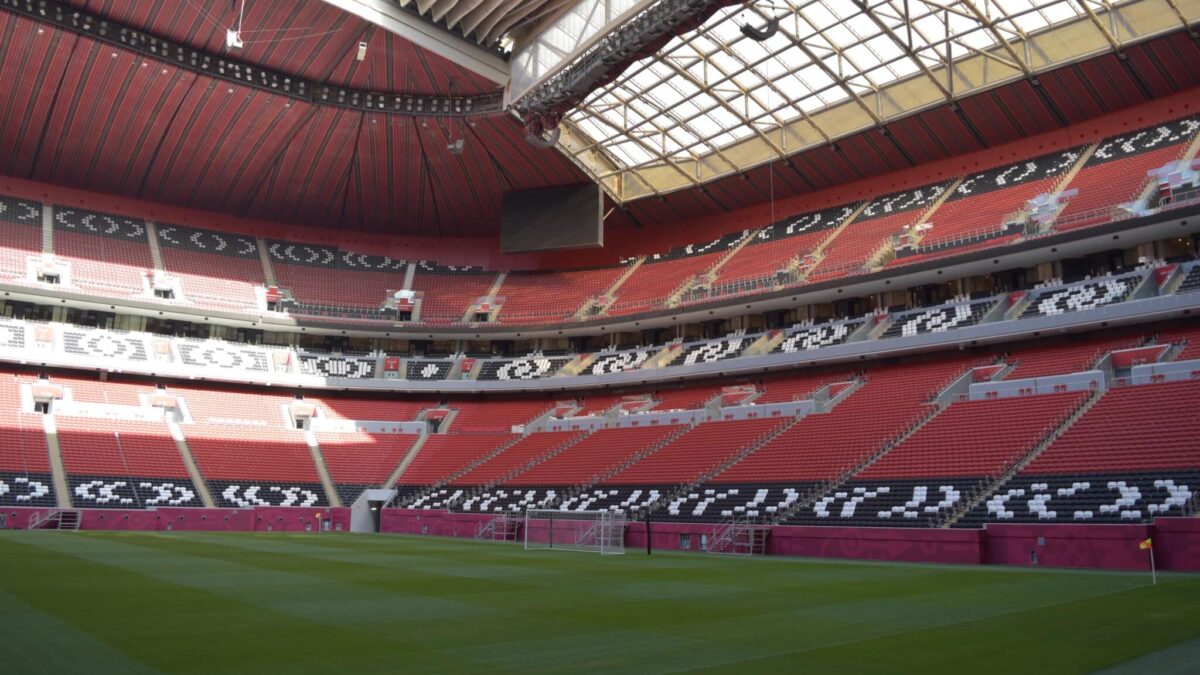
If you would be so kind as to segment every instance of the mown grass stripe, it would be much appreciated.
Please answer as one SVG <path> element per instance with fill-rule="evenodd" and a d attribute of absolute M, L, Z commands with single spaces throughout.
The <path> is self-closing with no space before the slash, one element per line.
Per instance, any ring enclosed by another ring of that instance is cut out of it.
<path fill-rule="evenodd" d="M 617 556 L 522 551 L 520 547 L 432 538 L 226 533 L 20 533 L 0 533 L 0 579 L 31 578 L 21 590 L 0 586 L 32 606 L 163 672 L 308 672 L 667 673 L 709 668 L 722 672 L 947 672 L 1007 670 L 1074 672 L 1125 661 L 1198 635 L 1200 576 L 1163 575 L 1157 588 L 1148 587 L 1144 575 L 977 567 L 870 564 L 825 560 L 752 560 L 683 554 Z M 114 606 L 123 607 L 110 626 L 99 618 Z M 32 642 L 47 629 L 38 627 L 17 639 Z M 200 654 L 199 663 L 181 655 Z M 214 644 L 229 647 L 213 655 Z"/>

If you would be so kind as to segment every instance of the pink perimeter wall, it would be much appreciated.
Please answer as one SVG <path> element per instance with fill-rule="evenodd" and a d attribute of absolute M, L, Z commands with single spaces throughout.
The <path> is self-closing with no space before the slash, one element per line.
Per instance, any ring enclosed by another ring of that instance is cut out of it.
<path fill-rule="evenodd" d="M 1200 518 L 1158 518 L 1150 525 L 1051 525 L 993 524 L 982 530 L 933 530 L 927 529 L 773 526 L 768 541 L 768 555 L 778 555 L 887 561 L 1139 570 L 1149 569 L 1149 553 L 1138 548 L 1138 542 L 1151 538 L 1159 570 L 1200 571 Z M 157 510 L 80 509 L 84 530 L 271 531 L 296 532 L 319 531 L 321 521 L 329 521 L 331 531 L 350 531 L 350 508 L 261 507 L 249 509 L 162 508 Z M 478 527 L 491 519 L 490 515 L 427 510 L 385 509 L 381 514 L 381 533 L 473 538 Z M 715 528 L 712 524 L 652 523 L 653 548 L 660 550 L 701 550 L 701 535 L 707 535 Z M 45 508 L 12 507 L 1 510 L 6 529 L 25 529 L 32 515 Z M 632 522 L 625 533 L 625 547 L 634 551 L 646 548 L 645 524 Z"/>
<path fill-rule="evenodd" d="M 906 528 L 861 528 L 780 526 L 773 529 L 768 539 L 768 553 L 780 555 L 913 562 L 930 562 L 954 564 L 978 564 L 983 562 L 981 557 L 983 530 L 914 529 Z"/>
<path fill-rule="evenodd" d="M 321 520 L 331 521 L 330 530 L 350 531 L 350 508 L 262 507 L 242 509 L 165 508 L 155 510 L 81 509 L 81 529 L 89 530 L 272 531 L 303 532 L 319 530 Z M 48 510 L 44 508 L 13 507 L 0 510 L 6 517 L 5 529 L 25 529 L 33 514 Z"/>
<path fill-rule="evenodd" d="M 1151 525 L 992 525 L 980 530 L 774 526 L 767 540 L 767 554 L 776 555 L 886 561 L 955 564 L 979 564 L 1138 570 L 1149 569 L 1148 553 L 1138 548 L 1138 542 L 1151 537 L 1159 570 L 1200 571 L 1200 518 L 1159 518 Z M 492 516 L 431 510 L 386 509 L 381 514 L 381 532 L 472 538 L 478 526 L 488 521 Z M 711 524 L 675 523 L 653 523 L 650 530 L 654 550 L 701 550 L 701 535 L 707 535 L 716 527 Z M 631 523 L 625 534 L 625 547 L 633 552 L 646 548 L 645 523 Z M 1033 562 L 1029 551 L 1037 551 L 1037 563 Z"/>
<path fill-rule="evenodd" d="M 1154 525 L 1050 525 L 990 524 L 986 529 L 985 552 L 984 561 L 991 564 L 1027 566 L 1075 567 L 1113 569 L 1149 569 L 1148 551 L 1140 550 L 1137 543 L 1151 536 Z"/>

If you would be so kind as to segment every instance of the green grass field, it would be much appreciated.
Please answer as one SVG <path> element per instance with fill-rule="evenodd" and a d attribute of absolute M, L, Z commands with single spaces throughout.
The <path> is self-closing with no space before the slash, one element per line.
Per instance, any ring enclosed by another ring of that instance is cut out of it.
<path fill-rule="evenodd" d="M 190 533 L 0 532 L 0 670 L 5 673 L 237 673 L 476 672 L 480 673 L 857 672 L 897 673 L 1084 672 L 1116 666 L 1115 672 L 1200 673 L 1200 576 L 1162 575 L 1154 588 L 1146 574 L 933 566 L 670 554 L 615 556 L 545 551 L 526 552 L 514 545 L 398 536 Z"/>

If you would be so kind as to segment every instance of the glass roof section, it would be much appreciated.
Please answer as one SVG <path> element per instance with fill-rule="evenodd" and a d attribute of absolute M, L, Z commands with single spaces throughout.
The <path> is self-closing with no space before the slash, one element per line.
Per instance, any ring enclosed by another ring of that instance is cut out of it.
<path fill-rule="evenodd" d="M 721 9 L 697 30 L 674 38 L 655 56 L 635 63 L 614 81 L 590 94 L 566 119 L 563 149 L 621 201 L 698 185 L 904 115 L 1099 52 L 1179 26 L 1179 6 L 1172 0 L 771 0 Z M 761 29 L 778 17 L 778 31 L 762 43 L 749 38 L 740 29 L 745 24 Z"/>

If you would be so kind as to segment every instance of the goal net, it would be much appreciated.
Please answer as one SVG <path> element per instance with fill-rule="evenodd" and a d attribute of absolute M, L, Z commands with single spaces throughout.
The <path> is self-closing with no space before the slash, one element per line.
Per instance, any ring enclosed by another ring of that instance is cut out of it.
<path fill-rule="evenodd" d="M 573 551 L 597 552 L 603 555 L 624 553 L 624 535 L 626 520 L 624 513 L 604 511 L 567 511 L 536 509 L 528 509 L 525 514 L 524 531 L 525 549 L 555 549 Z"/>

